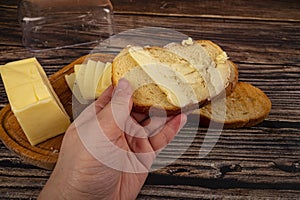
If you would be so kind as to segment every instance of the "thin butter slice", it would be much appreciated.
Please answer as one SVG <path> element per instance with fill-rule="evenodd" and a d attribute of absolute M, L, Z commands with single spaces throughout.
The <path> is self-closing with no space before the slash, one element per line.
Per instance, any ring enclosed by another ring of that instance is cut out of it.
<path fill-rule="evenodd" d="M 73 94 L 79 102 L 83 103 L 87 103 L 87 100 L 98 98 L 104 91 L 106 89 L 112 84 L 111 79 L 112 67 L 111 63 L 104 63 L 100 61 L 91 61 L 89 60 L 86 65 L 74 65 L 74 73 L 68 74 L 70 75 L 65 75 L 65 79 L 69 87 Z M 79 70 L 82 66 L 86 68 L 84 72 L 84 76 L 81 75 L 82 71 Z"/>
<path fill-rule="evenodd" d="M 95 81 L 94 82 L 95 77 L 95 73 L 97 62 L 90 59 L 90 61 L 89 59 L 86 65 L 86 68 L 84 76 L 84 83 L 83 87 L 84 93 L 82 94 L 85 94 L 84 98 L 88 100 L 95 99 L 95 93 L 96 87 L 94 83 Z"/>
<path fill-rule="evenodd" d="M 105 67 L 102 74 L 101 73 L 101 78 L 99 80 L 97 84 L 96 95 L 96 97 L 99 97 L 112 83 L 111 79 L 112 73 L 112 64 L 108 62 L 108 63 L 105 64 Z"/>
<path fill-rule="evenodd" d="M 16 117 L 26 136 L 31 145 L 35 145 L 65 132 L 70 124 L 70 120 L 59 99 L 53 89 L 43 69 L 35 58 L 31 58 L 9 63 L 0 67 L 1 75 L 10 104 L 12 111 Z"/>
<path fill-rule="evenodd" d="M 81 104 L 87 104 L 88 102 L 85 97 L 84 80 L 85 76 L 86 64 L 78 64 L 74 66 L 74 68 L 75 80 L 70 88 L 71 89 L 73 94 L 76 98 Z M 69 78 L 71 78 L 70 76 Z"/>
<path fill-rule="evenodd" d="M 84 99 L 85 99 L 86 94 L 85 94 L 86 92 L 84 88 L 84 83 L 86 67 L 86 64 L 82 64 L 80 65 L 75 65 L 75 67 L 74 71 L 75 70 L 76 79 L 75 83 L 74 87 L 75 86 L 74 90 L 75 92 L 79 92 Z M 75 69 L 78 68 L 78 70 L 76 70 Z M 77 96 L 79 96 L 78 94 Z M 83 101 L 84 103 L 84 100 Z"/>
<path fill-rule="evenodd" d="M 102 75 L 104 72 L 106 65 L 106 64 L 100 61 L 97 61 L 97 63 L 95 71 L 94 84 L 96 87 L 97 88 L 99 82 L 102 76 Z"/>
<path fill-rule="evenodd" d="M 76 85 L 76 74 L 74 73 L 72 73 L 68 75 L 65 75 L 65 79 L 67 83 L 68 86 L 72 92 L 72 93 L 79 102 L 83 102 L 84 100 L 84 99 L 81 94 L 81 93 L 78 88 L 78 85 Z"/>
<path fill-rule="evenodd" d="M 75 73 L 73 73 L 65 75 L 65 79 L 67 83 L 67 84 L 71 91 L 73 90 L 74 85 L 76 78 L 76 77 Z"/>
<path fill-rule="evenodd" d="M 174 105 L 179 107 L 183 107 L 189 104 L 196 103 L 197 99 L 193 89 L 183 75 L 176 71 L 171 69 L 168 65 L 160 62 L 152 57 L 150 53 L 145 50 L 141 47 L 130 47 L 129 52 L 130 56 L 134 59 L 143 70 L 160 88 L 167 96 L 168 100 Z"/>

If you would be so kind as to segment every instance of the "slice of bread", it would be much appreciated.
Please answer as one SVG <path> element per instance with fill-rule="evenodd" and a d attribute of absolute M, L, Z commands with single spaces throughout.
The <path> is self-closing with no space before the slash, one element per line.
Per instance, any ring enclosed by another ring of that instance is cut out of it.
<path fill-rule="evenodd" d="M 191 120 L 193 118 L 198 120 L 200 116 L 199 124 L 203 126 L 208 127 L 211 121 L 218 123 L 224 123 L 224 128 L 233 128 L 248 127 L 253 126 L 263 121 L 268 115 L 271 109 L 271 102 L 264 92 L 258 88 L 250 84 L 242 82 L 238 82 L 234 90 L 230 95 L 226 97 L 226 102 L 222 103 L 222 99 L 219 99 L 193 112 L 190 116 Z M 219 106 L 224 108 L 224 104 L 226 105 L 226 114 L 222 116 Z M 216 114 L 212 118 L 212 108 L 217 109 L 215 112 Z"/>
<path fill-rule="evenodd" d="M 127 78 L 134 88 L 133 101 L 134 105 L 133 107 L 134 111 L 148 114 L 150 108 L 157 108 L 157 110 L 164 110 L 169 115 L 175 114 L 189 110 L 195 109 L 199 106 L 202 106 L 225 91 L 230 94 L 234 88 L 238 78 L 237 69 L 236 65 L 227 59 L 225 52 L 217 45 L 210 41 L 203 40 L 186 44 L 172 44 L 168 45 L 164 48 L 160 47 L 128 47 L 122 50 L 115 58 L 112 64 L 112 82 L 115 86 L 121 78 Z M 191 87 L 193 94 L 188 93 Z M 174 87 L 174 91 L 170 90 Z M 198 56 L 202 57 L 199 60 Z"/>

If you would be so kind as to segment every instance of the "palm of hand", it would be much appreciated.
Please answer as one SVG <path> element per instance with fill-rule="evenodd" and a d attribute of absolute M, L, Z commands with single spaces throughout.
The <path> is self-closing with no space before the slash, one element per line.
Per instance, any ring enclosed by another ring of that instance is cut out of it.
<path fill-rule="evenodd" d="M 112 87 L 106 90 L 102 96 L 93 104 L 88 107 L 75 121 L 69 128 L 66 133 L 63 141 L 60 155 L 55 169 L 40 196 L 42 198 L 51 187 L 56 186 L 61 192 L 62 197 L 68 199 L 135 199 L 147 176 L 157 151 L 158 151 L 168 144 L 185 122 L 187 117 L 183 114 L 167 119 L 168 122 L 159 118 L 145 119 L 146 116 L 131 113 L 132 103 L 131 96 L 132 92 L 128 82 L 121 81 L 114 93 Z M 58 178 L 66 181 L 63 183 L 56 182 Z M 118 112 L 116 117 L 114 110 Z"/>

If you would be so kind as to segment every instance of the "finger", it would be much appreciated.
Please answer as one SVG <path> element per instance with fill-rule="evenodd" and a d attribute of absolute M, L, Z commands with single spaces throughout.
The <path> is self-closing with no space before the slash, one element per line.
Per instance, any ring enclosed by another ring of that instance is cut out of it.
<path fill-rule="evenodd" d="M 131 97 L 132 93 L 132 89 L 129 82 L 125 79 L 120 79 L 117 86 L 114 90 L 112 98 L 110 103 L 102 109 L 102 111 L 97 114 L 97 119 L 98 117 L 99 124 L 104 131 L 107 136 L 107 137 L 112 139 L 118 137 L 121 132 L 122 134 L 124 130 L 125 132 L 125 125 L 127 121 L 129 118 L 131 119 L 130 115 L 132 106 L 132 101 Z M 114 130 L 118 130 L 118 135 L 113 134 Z"/>
<path fill-rule="evenodd" d="M 130 135 L 126 134 L 126 138 L 128 142 L 130 148 L 133 152 L 140 153 L 147 153 L 152 152 L 154 151 L 151 142 L 150 144 L 148 138 L 150 133 L 162 131 L 162 130 L 165 126 L 163 125 L 168 125 L 165 123 L 169 123 L 172 119 L 176 117 L 177 116 L 171 116 L 166 119 L 167 118 L 157 117 L 152 117 L 150 120 L 152 121 L 147 126 L 143 127 L 140 125 L 136 123 L 126 123 L 126 129 L 130 130 L 131 134 Z M 154 137 L 152 133 L 150 139 Z M 179 123 L 175 122 L 176 125 L 181 123 Z"/>
<path fill-rule="evenodd" d="M 118 81 L 118 84 L 114 91 L 111 102 L 110 101 L 111 106 L 111 110 L 114 117 L 114 119 L 118 125 L 125 125 L 125 123 L 130 116 L 130 115 L 132 108 L 132 104 L 133 104 L 131 96 L 132 96 L 133 92 L 129 82 L 125 79 L 123 78 Z M 124 127 L 122 126 L 119 128 Z"/>
<path fill-rule="evenodd" d="M 85 112 L 89 113 L 94 116 L 96 112 L 97 113 L 100 112 L 110 101 L 112 97 L 113 92 L 113 88 L 111 84 L 98 98 L 95 102 L 88 106 L 85 110 Z M 88 114 L 87 116 L 84 117 L 88 117 Z"/>
<path fill-rule="evenodd" d="M 111 100 L 113 92 L 113 87 L 111 84 L 98 98 L 95 102 L 95 109 L 96 113 L 100 112 Z"/>
<path fill-rule="evenodd" d="M 149 138 L 149 141 L 154 151 L 158 151 L 165 147 L 175 136 L 179 131 L 185 124 L 187 120 L 187 116 L 184 114 L 179 114 L 165 124 L 165 125 L 160 132 L 153 136 Z"/>
<path fill-rule="evenodd" d="M 145 114 L 142 113 L 132 112 L 131 115 L 138 123 L 142 123 L 144 121 L 148 118 L 149 118 L 149 116 Z"/>
<path fill-rule="evenodd" d="M 126 111 L 126 113 L 130 113 L 132 108 L 132 101 L 131 97 L 133 93 L 130 83 L 125 79 L 123 78 L 118 81 L 118 84 L 113 93 L 112 100 L 111 102 L 114 109 L 122 109 L 118 111 Z"/>
<path fill-rule="evenodd" d="M 76 124 L 77 127 L 82 125 L 82 123 L 84 123 L 92 119 L 93 118 L 95 118 L 96 114 L 99 112 L 110 102 L 113 91 L 113 87 L 111 86 L 109 86 L 96 101 L 91 104 L 81 112 L 79 116 L 74 120 Z"/>
<path fill-rule="evenodd" d="M 141 126 L 137 125 L 137 126 L 132 127 L 131 134 L 125 134 L 126 139 L 129 147 L 132 152 L 139 153 L 145 153 L 154 152 L 154 151 L 152 147 L 148 140 L 147 134 L 145 131 Z M 135 132 L 136 134 L 137 135 L 141 135 L 143 132 L 145 136 L 143 137 L 138 136 L 133 136 L 132 132 Z"/>
<path fill-rule="evenodd" d="M 154 160 L 156 156 L 156 152 L 153 149 L 147 138 L 140 138 L 134 137 L 130 135 L 126 134 L 126 139 L 129 146 L 131 152 L 134 152 L 134 154 L 138 161 L 139 161 L 139 165 L 142 165 L 145 169 L 150 170 L 151 167 Z"/>
<path fill-rule="evenodd" d="M 143 121 L 141 124 L 144 128 L 148 134 L 148 137 L 151 137 L 160 132 L 164 126 L 168 122 L 176 116 L 163 117 L 157 116 L 153 116 Z"/>

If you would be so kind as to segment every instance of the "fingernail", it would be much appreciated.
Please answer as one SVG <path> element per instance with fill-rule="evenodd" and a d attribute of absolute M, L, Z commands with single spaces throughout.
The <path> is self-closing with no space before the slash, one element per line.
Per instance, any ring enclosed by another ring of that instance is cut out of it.
<path fill-rule="evenodd" d="M 185 125 L 187 121 L 187 115 L 183 113 L 181 116 L 181 120 L 180 129 L 183 128 L 184 124 Z"/>
<path fill-rule="evenodd" d="M 123 78 L 119 80 L 118 83 L 117 90 L 125 90 L 128 86 L 129 84 L 127 80 Z"/>

